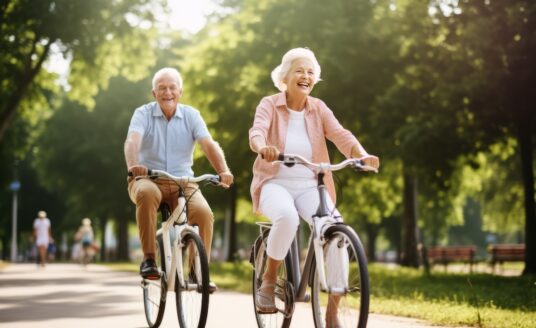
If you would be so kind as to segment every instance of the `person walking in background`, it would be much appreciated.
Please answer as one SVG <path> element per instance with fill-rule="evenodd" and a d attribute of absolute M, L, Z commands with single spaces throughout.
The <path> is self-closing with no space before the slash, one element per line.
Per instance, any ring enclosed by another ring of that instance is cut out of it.
<path fill-rule="evenodd" d="M 193 176 L 193 154 L 195 143 L 199 145 L 212 166 L 220 177 L 222 187 L 229 187 L 233 182 L 233 176 L 228 167 L 222 150 L 218 143 L 213 140 L 199 111 L 191 106 L 179 103 L 183 92 L 183 83 L 179 72 L 173 68 L 164 68 L 155 73 L 152 82 L 152 93 L 156 101 L 144 105 L 136 109 L 132 117 L 124 147 L 125 158 L 129 174 L 128 183 L 128 191 L 132 202 L 136 204 L 136 216 L 144 258 L 140 268 L 140 276 L 150 279 L 157 279 L 160 275 L 154 259 L 155 255 L 157 212 L 161 202 L 166 202 L 173 210 L 177 205 L 179 187 L 174 181 L 163 179 L 155 180 L 135 178 L 148 175 L 148 168 L 163 170 L 175 176 Z M 211 208 L 195 183 L 189 183 L 184 189 L 188 202 L 188 220 L 190 224 L 199 226 L 199 232 L 210 260 L 214 217 Z M 210 290 L 215 290 L 215 285 L 211 282 Z"/>
<path fill-rule="evenodd" d="M 379 158 L 368 154 L 354 135 L 343 127 L 335 117 L 333 113 L 322 100 L 310 96 L 313 87 L 320 79 L 320 67 L 312 51 L 305 48 L 290 49 L 283 57 L 281 64 L 272 71 L 272 79 L 275 85 L 281 92 L 262 99 L 257 107 L 253 125 L 249 131 L 249 140 L 251 149 L 258 154 L 253 167 L 253 177 L 251 187 L 251 193 L 255 212 L 263 214 L 273 222 L 267 241 L 268 261 L 262 284 L 255 299 L 256 309 L 259 313 L 271 313 L 275 310 L 274 293 L 277 270 L 288 251 L 298 227 L 300 216 L 312 225 L 312 218 L 319 202 L 316 179 L 314 172 L 303 166 L 292 168 L 271 164 L 282 153 L 298 154 L 314 162 L 330 162 L 326 140 L 332 141 L 347 158 L 359 158 L 367 165 L 379 168 Z M 327 328 L 339 327 L 337 315 L 340 296 L 331 296 L 328 302 L 325 319 Z M 330 196 L 327 202 L 341 221 L 342 218 L 335 208 L 335 190 L 332 176 L 329 171 L 325 176 L 325 182 Z"/>
<path fill-rule="evenodd" d="M 53 240 L 51 232 L 51 222 L 47 217 L 47 213 L 44 211 L 38 211 L 38 217 L 34 220 L 33 229 L 33 234 L 35 239 L 35 243 L 38 249 L 39 264 L 44 267 L 46 262 L 48 246 Z"/>
<path fill-rule="evenodd" d="M 91 225 L 91 220 L 88 218 L 84 218 L 81 225 L 78 230 L 74 238 L 81 243 L 81 250 L 82 252 L 80 258 L 81 263 L 85 265 L 85 264 L 89 263 L 93 255 L 93 251 L 94 233 L 93 229 Z"/>

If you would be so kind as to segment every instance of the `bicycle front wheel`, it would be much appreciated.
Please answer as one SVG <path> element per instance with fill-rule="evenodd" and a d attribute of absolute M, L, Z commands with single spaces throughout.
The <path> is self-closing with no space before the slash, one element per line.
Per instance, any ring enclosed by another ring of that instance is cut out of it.
<path fill-rule="evenodd" d="M 253 263 L 254 267 L 253 271 L 252 282 L 254 308 L 256 320 L 259 328 L 288 328 L 291 322 L 294 303 L 294 293 L 292 285 L 292 279 L 289 268 L 290 266 L 290 257 L 288 254 L 282 262 L 277 273 L 277 279 L 275 295 L 275 303 L 278 311 L 274 313 L 258 313 L 255 307 L 255 301 L 258 289 L 262 283 L 262 277 L 266 267 L 267 254 L 266 251 L 266 240 L 268 236 L 269 230 L 267 230 L 256 240 L 253 251 Z"/>
<path fill-rule="evenodd" d="M 150 328 L 158 328 L 162 320 L 165 309 L 167 294 L 167 284 L 164 257 L 163 242 L 162 235 L 160 234 L 156 237 L 157 242 L 155 250 L 155 259 L 157 267 L 161 268 L 161 278 L 156 280 L 143 279 L 142 282 L 143 295 L 145 314 L 147 322 Z"/>
<path fill-rule="evenodd" d="M 181 241 L 182 245 L 180 249 L 182 253 L 182 269 L 184 282 L 184 286 L 180 286 L 178 276 L 175 286 L 177 311 L 180 328 L 200 328 L 205 326 L 208 313 L 209 297 L 209 271 L 208 262 L 204 246 L 199 236 L 195 233 L 187 232 L 183 236 Z"/>
<path fill-rule="evenodd" d="M 326 243 L 323 247 L 324 259 L 323 273 L 327 283 L 327 290 L 323 289 L 320 280 L 321 273 L 319 273 L 315 264 L 312 271 L 312 305 L 315 327 L 340 327 L 365 328 L 367 324 L 369 304 L 369 282 L 366 256 L 362 245 L 357 235 L 347 226 L 339 224 L 328 228 L 325 234 Z"/>

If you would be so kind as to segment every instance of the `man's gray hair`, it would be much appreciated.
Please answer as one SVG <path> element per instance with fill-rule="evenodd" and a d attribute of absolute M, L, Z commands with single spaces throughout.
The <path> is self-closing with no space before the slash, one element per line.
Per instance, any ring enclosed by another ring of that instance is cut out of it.
<path fill-rule="evenodd" d="M 174 68 L 169 67 L 165 67 L 156 72 L 153 77 L 152 82 L 152 87 L 154 91 L 155 89 L 157 80 L 162 76 L 166 74 L 171 75 L 177 82 L 179 86 L 179 88 L 182 88 L 183 83 L 182 78 L 178 70 Z"/>
<path fill-rule="evenodd" d="M 275 86 L 282 92 L 286 90 L 287 88 L 286 84 L 283 81 L 287 76 L 291 68 L 293 61 L 300 59 L 306 59 L 311 61 L 313 65 L 314 73 L 314 84 L 318 83 L 321 79 L 320 78 L 321 69 L 319 64 L 314 54 L 310 49 L 306 48 L 295 48 L 290 50 L 283 56 L 281 64 L 276 67 L 271 74 L 272 80 Z"/>

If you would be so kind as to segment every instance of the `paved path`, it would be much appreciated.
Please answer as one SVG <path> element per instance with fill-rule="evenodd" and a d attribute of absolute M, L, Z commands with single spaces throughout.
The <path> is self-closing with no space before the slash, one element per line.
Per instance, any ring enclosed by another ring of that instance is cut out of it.
<path fill-rule="evenodd" d="M 0 271 L 0 327 L 28 328 L 45 327 L 67 328 L 74 327 L 80 328 L 109 327 L 119 328 L 146 327 L 140 286 L 140 278 L 134 273 L 112 271 L 105 267 L 96 265 L 89 265 L 86 269 L 74 264 L 50 264 L 42 270 L 33 264 L 14 264 Z M 219 291 L 211 296 L 207 328 L 221 327 L 246 328 L 256 327 L 253 311 L 251 296 L 233 292 Z M 371 314 L 368 328 L 421 328 L 430 327 L 420 320 Z M 310 307 L 299 303 L 294 315 L 292 327 L 314 327 L 311 317 Z M 173 293 L 169 293 L 167 306 L 162 327 L 178 327 Z"/>

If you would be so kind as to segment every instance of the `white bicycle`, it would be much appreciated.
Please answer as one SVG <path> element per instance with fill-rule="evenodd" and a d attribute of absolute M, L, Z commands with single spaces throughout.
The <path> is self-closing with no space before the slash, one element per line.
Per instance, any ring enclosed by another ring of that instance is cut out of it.
<path fill-rule="evenodd" d="M 149 175 L 141 178 L 156 179 L 160 178 L 171 179 L 179 185 L 178 206 L 171 214 L 168 204 L 162 203 L 160 207 L 162 218 L 162 227 L 157 231 L 155 260 L 160 271 L 160 279 L 153 280 L 143 279 L 141 283 L 146 319 L 150 328 L 157 327 L 161 324 L 165 308 L 168 291 L 175 291 L 178 320 L 181 328 L 205 327 L 208 311 L 210 289 L 209 288 L 209 269 L 207 255 L 202 241 L 199 235 L 197 226 L 189 225 L 187 221 L 187 200 L 182 187 L 189 182 L 207 182 L 214 185 L 219 185 L 220 177 L 216 175 L 206 174 L 196 177 L 177 177 L 160 170 L 149 170 Z"/>
<path fill-rule="evenodd" d="M 324 180 L 325 173 L 329 171 L 337 171 L 349 166 L 358 171 L 370 171 L 377 172 L 376 168 L 364 165 L 360 159 L 348 159 L 338 164 L 322 163 L 313 163 L 298 155 L 280 154 L 278 162 L 274 160 L 273 164 L 283 164 L 287 166 L 303 165 L 313 170 L 317 177 L 317 186 L 320 202 L 312 221 L 309 244 L 303 265 L 301 266 L 301 253 L 298 247 L 297 238 L 294 239 L 288 253 L 278 270 L 275 291 L 276 309 L 271 313 L 262 313 L 255 311 L 258 328 L 286 328 L 290 326 L 296 302 L 311 302 L 315 327 L 324 328 L 328 302 L 336 302 L 338 306 L 338 316 L 340 327 L 366 328 L 369 309 L 369 284 L 366 253 L 358 236 L 352 227 L 336 220 L 326 201 L 328 195 Z M 250 260 L 253 266 L 252 285 L 254 305 L 257 291 L 262 282 L 263 274 L 266 268 L 267 254 L 267 240 L 271 227 L 271 223 L 259 222 L 260 234 L 253 245 Z M 307 293 L 307 287 L 311 287 L 311 295 Z"/>

